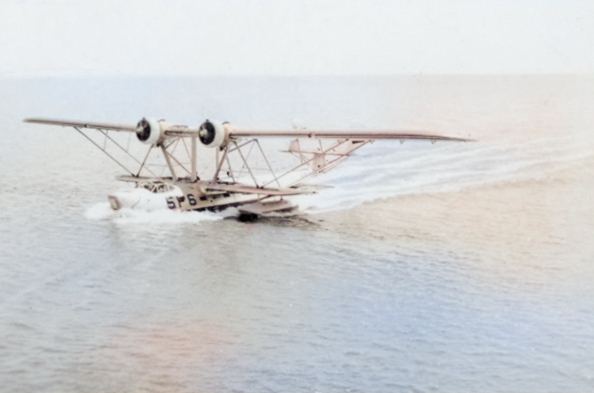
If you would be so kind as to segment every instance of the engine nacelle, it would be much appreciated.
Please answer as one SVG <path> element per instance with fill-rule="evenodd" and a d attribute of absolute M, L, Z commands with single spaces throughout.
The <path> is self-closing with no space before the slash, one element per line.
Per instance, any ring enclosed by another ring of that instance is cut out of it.
<path fill-rule="evenodd" d="M 229 127 L 228 123 L 221 123 L 217 121 L 206 120 L 199 128 L 199 138 L 202 144 L 208 147 L 221 147 L 226 145 L 228 141 L 228 135 Z"/>
<path fill-rule="evenodd" d="M 143 118 L 138 122 L 137 127 L 137 131 L 136 135 L 138 139 L 145 144 L 152 145 L 161 142 L 165 137 L 165 131 L 168 127 L 167 123 L 162 120 L 158 121 L 154 119 L 149 119 Z"/>

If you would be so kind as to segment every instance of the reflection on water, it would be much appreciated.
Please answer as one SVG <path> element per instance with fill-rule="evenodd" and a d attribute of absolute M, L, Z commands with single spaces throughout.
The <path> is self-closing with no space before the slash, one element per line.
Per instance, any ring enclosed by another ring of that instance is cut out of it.
<path fill-rule="evenodd" d="M 121 117 L 123 104 L 140 111 L 147 82 L 154 91 L 188 92 L 188 84 L 229 97 L 232 114 L 274 127 L 293 115 L 329 128 L 342 127 L 340 120 L 352 115 L 374 128 L 396 126 L 438 130 L 455 135 L 471 134 L 479 142 L 462 144 L 374 143 L 319 181 L 335 187 L 297 201 L 307 214 L 293 219 L 277 218 L 248 223 L 237 222 L 233 215 L 111 212 L 104 198 L 113 188 L 113 170 L 104 165 L 103 157 L 88 155 L 88 146 L 64 130 L 51 131 L 19 125 L 20 117 L 38 115 L 69 117 L 64 108 L 33 93 L 62 86 L 60 81 L 22 81 L 4 91 L 20 91 L 18 100 L 5 99 L 3 113 L 14 128 L 4 136 L 6 144 L 29 154 L 23 158 L 3 149 L 0 224 L 0 391 L 352 391 L 594 391 L 594 296 L 592 179 L 594 172 L 592 125 L 593 79 L 580 77 L 425 77 L 343 81 L 339 79 L 235 81 L 232 85 L 215 80 L 177 80 L 106 83 L 97 92 L 97 107 L 113 105 L 114 121 Z M 270 120 L 242 113 L 240 98 L 250 96 L 270 111 Z M 310 109 L 324 106 L 346 88 L 353 101 L 338 101 L 321 114 Z M 190 117 L 190 106 L 207 105 L 193 95 L 187 108 L 168 108 L 182 119 Z M 87 81 L 66 81 L 74 96 Z"/>

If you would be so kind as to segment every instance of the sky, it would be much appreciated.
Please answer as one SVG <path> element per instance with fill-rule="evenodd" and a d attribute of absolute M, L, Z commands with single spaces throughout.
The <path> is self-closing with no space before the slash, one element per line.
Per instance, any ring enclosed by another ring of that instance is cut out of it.
<path fill-rule="evenodd" d="M 439 74 L 499 74 L 594 73 L 594 0 L 419 0 L 415 1 L 351 0 L 208 0 L 186 1 L 86 0 L 0 0 L 0 54 L 0 77 L 107 76 L 267 76 Z"/>

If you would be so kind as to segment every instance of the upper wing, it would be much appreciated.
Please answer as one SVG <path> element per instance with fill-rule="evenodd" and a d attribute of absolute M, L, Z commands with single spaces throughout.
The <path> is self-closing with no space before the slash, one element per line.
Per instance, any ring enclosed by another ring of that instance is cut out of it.
<path fill-rule="evenodd" d="M 123 125 L 98 122 L 89 122 L 38 118 L 26 118 L 23 122 L 70 127 L 85 128 L 102 130 L 115 131 L 134 132 L 138 133 L 143 129 L 136 125 Z M 167 125 L 167 128 L 163 131 L 165 135 L 170 136 L 185 136 L 183 137 L 192 136 L 196 137 L 199 136 L 199 129 L 185 126 L 175 125 Z"/>
<path fill-rule="evenodd" d="M 131 132 L 137 132 L 137 125 L 122 125 L 106 123 L 92 122 L 82 122 L 76 121 L 60 120 L 40 118 L 28 118 L 23 120 L 25 122 L 51 125 L 66 126 L 84 128 L 96 129 L 109 130 Z"/>
<path fill-rule="evenodd" d="M 392 139 L 403 140 L 407 139 L 428 140 L 437 141 L 435 140 L 454 141 L 471 141 L 471 139 L 439 135 L 398 130 L 375 131 L 353 130 L 338 130 L 336 131 L 328 130 L 242 130 L 232 130 L 229 135 L 233 138 L 250 137 L 278 137 L 311 138 L 322 138 L 345 139 L 364 140 L 387 139 Z"/>
<path fill-rule="evenodd" d="M 245 137 L 278 137 L 311 138 L 353 139 L 364 140 L 387 139 L 405 140 L 409 139 L 438 141 L 436 140 L 451 141 L 471 141 L 472 139 L 445 136 L 421 132 L 397 130 L 373 131 L 355 130 L 246 130 L 231 129 L 228 136 L 235 139 Z M 140 131 L 137 125 L 123 125 L 107 123 L 61 120 L 41 118 L 29 118 L 24 120 L 25 122 L 42 124 L 83 128 L 107 130 L 131 132 L 138 132 Z M 182 126 L 178 126 L 172 125 L 167 127 L 164 131 L 165 135 L 171 136 L 194 137 L 199 136 L 199 129 Z"/>

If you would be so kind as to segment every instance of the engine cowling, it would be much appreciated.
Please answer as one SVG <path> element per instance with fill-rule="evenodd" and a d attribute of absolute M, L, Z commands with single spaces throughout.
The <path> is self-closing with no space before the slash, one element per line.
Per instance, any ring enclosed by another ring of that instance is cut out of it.
<path fill-rule="evenodd" d="M 166 130 L 168 126 L 164 121 L 158 121 L 154 119 L 149 119 L 143 118 L 138 122 L 137 127 L 137 131 L 136 136 L 141 142 L 145 144 L 152 145 L 158 143 L 164 139 L 165 135 L 164 131 Z"/>
<path fill-rule="evenodd" d="M 199 128 L 199 138 L 202 144 L 206 146 L 211 148 L 224 146 L 227 142 L 228 130 L 227 123 L 221 123 L 217 121 L 206 120 Z"/>

